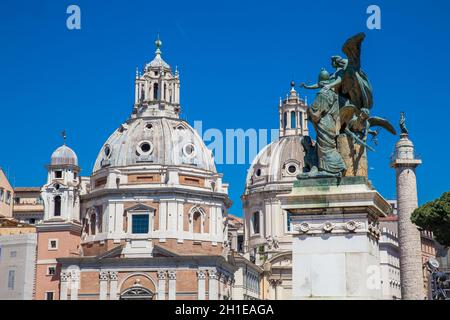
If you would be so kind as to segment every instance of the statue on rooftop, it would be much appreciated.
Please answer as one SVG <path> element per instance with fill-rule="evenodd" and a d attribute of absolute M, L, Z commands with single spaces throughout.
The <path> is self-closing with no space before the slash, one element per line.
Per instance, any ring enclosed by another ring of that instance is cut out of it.
<path fill-rule="evenodd" d="M 401 134 L 408 134 L 408 130 L 406 126 L 406 121 L 405 114 L 406 113 L 402 112 L 400 114 L 400 121 L 399 125 L 400 125 Z"/>

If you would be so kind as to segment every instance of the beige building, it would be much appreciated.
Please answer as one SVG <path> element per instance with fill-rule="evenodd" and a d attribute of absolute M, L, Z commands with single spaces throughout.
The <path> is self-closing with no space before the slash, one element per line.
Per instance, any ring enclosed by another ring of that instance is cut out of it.
<path fill-rule="evenodd" d="M 13 189 L 7 178 L 5 173 L 1 167 L 0 168 L 0 217 L 12 217 L 13 207 L 12 199 L 14 194 Z"/>
<path fill-rule="evenodd" d="M 28 225 L 19 223 L 11 218 L 0 218 L 0 300 L 33 300 L 35 280 L 35 267 L 36 257 L 37 237 L 35 227 Z"/>
<path fill-rule="evenodd" d="M 14 189 L 13 212 L 13 218 L 23 223 L 27 223 L 33 225 L 38 223 L 43 220 L 44 216 L 44 205 L 41 196 L 40 191 L 41 193 L 40 187 L 18 187 Z"/>

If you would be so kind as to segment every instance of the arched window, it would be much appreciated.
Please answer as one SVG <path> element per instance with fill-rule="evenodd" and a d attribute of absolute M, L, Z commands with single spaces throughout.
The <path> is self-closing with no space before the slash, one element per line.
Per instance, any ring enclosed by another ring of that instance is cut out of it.
<path fill-rule="evenodd" d="M 83 220 L 83 232 L 86 234 L 90 233 L 89 232 L 89 225 L 88 220 L 89 219 L 85 218 Z"/>
<path fill-rule="evenodd" d="M 92 214 L 90 218 L 90 232 L 91 230 L 90 234 L 92 235 L 95 235 L 96 233 L 96 214 Z"/>
<path fill-rule="evenodd" d="M 284 115 L 284 119 L 283 126 L 285 130 L 287 127 L 287 112 L 285 112 Z"/>
<path fill-rule="evenodd" d="M 201 222 L 201 213 L 197 211 L 197 212 L 194 213 L 193 218 L 193 232 L 196 233 L 202 233 Z"/>
<path fill-rule="evenodd" d="M 206 214 L 203 208 L 199 207 L 194 207 L 190 210 L 189 217 L 189 231 L 192 233 L 196 234 L 200 234 L 205 233 L 205 228 L 204 228 L 206 216 Z"/>
<path fill-rule="evenodd" d="M 61 216 L 61 196 L 55 196 L 54 201 L 54 216 L 58 217 Z"/>
<path fill-rule="evenodd" d="M 153 300 L 155 295 L 154 294 L 154 293 L 149 290 L 145 288 L 140 286 L 136 286 L 126 290 L 125 292 L 121 294 L 120 299 L 121 300 Z"/>
<path fill-rule="evenodd" d="M 260 232 L 260 215 L 259 210 L 258 212 L 254 212 L 252 216 L 252 220 L 253 234 L 259 234 Z"/>
<path fill-rule="evenodd" d="M 296 114 L 293 110 L 291 113 L 291 128 L 293 129 L 297 127 L 296 122 Z"/>
<path fill-rule="evenodd" d="M 158 100 L 159 94 L 158 89 L 159 91 L 159 87 L 158 83 L 155 83 L 153 89 L 153 98 L 154 100 Z"/>
<path fill-rule="evenodd" d="M 303 121 L 303 113 L 301 112 L 299 112 L 299 127 L 301 130 L 304 126 Z"/>

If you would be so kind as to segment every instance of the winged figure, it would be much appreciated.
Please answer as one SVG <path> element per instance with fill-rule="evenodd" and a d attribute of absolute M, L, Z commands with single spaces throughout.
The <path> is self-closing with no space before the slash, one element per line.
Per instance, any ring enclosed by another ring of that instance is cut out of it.
<path fill-rule="evenodd" d="M 333 89 L 341 98 L 341 107 L 348 105 L 352 105 L 360 109 L 371 109 L 373 105 L 373 92 L 372 87 L 365 72 L 361 68 L 361 45 L 365 38 L 365 33 L 360 33 L 348 39 L 343 46 L 342 50 L 346 55 L 348 59 L 345 59 L 340 56 L 331 56 L 332 66 L 337 70 L 334 74 L 330 76 L 330 80 L 326 85 L 327 88 Z"/>
<path fill-rule="evenodd" d="M 365 108 L 360 110 L 354 106 L 349 105 L 344 107 L 340 109 L 340 124 L 341 126 L 340 131 L 348 134 L 354 137 L 355 133 L 358 138 L 360 138 L 365 144 L 369 133 L 373 138 L 376 142 L 376 138 L 379 132 L 378 130 L 372 130 L 371 127 L 379 127 L 383 128 L 395 136 L 397 134 L 395 129 L 393 125 L 387 120 L 383 118 L 374 116 L 370 116 L 369 110 Z"/>

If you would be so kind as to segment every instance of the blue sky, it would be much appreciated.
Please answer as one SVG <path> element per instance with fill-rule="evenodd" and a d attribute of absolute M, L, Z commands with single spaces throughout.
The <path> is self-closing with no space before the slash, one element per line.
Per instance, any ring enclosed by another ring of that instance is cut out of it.
<path fill-rule="evenodd" d="M 449 86 L 450 28 L 448 21 L 450 6 L 447 0 L 421 1 L 377 1 L 351 0 L 331 1 L 192 1 L 101 1 L 3 0 L 0 4 L 0 80 L 1 130 L 0 163 L 16 186 L 42 185 L 47 177 L 45 167 L 53 150 L 61 144 L 60 132 L 65 128 L 69 134 L 68 143 L 77 153 L 85 175 L 90 174 L 97 155 L 104 141 L 130 114 L 133 102 L 135 70 L 153 58 L 155 37 L 159 30 L 163 43 L 163 58 L 173 66 L 178 65 L 182 83 L 181 96 L 184 115 L 191 124 L 196 120 L 203 120 L 203 130 L 210 128 L 228 129 L 239 128 L 269 129 L 278 127 L 277 107 L 279 98 L 287 93 L 292 78 L 298 83 L 314 81 L 321 67 L 329 68 L 329 56 L 338 54 L 346 38 L 362 30 L 368 34 L 363 48 L 363 67 L 374 86 L 375 102 L 373 113 L 387 118 L 397 125 L 400 111 L 405 111 L 410 135 L 423 161 L 417 172 L 420 204 L 431 200 L 450 189 L 449 146 L 450 101 L 448 97 Z M 383 131 L 376 152 L 370 154 L 370 179 L 385 198 L 395 198 L 395 172 L 389 168 L 389 158 L 397 138 Z M 248 165 L 218 165 L 230 187 L 234 214 L 241 215 L 241 197 Z M 66 9 L 71 4 L 79 4 L 82 14 L 82 30 L 70 32 L 66 27 Z M 366 25 L 366 8 L 372 4 L 380 5 L 382 15 L 382 30 L 367 30 Z M 299 93 L 313 101 L 314 93 L 303 91 Z"/>

